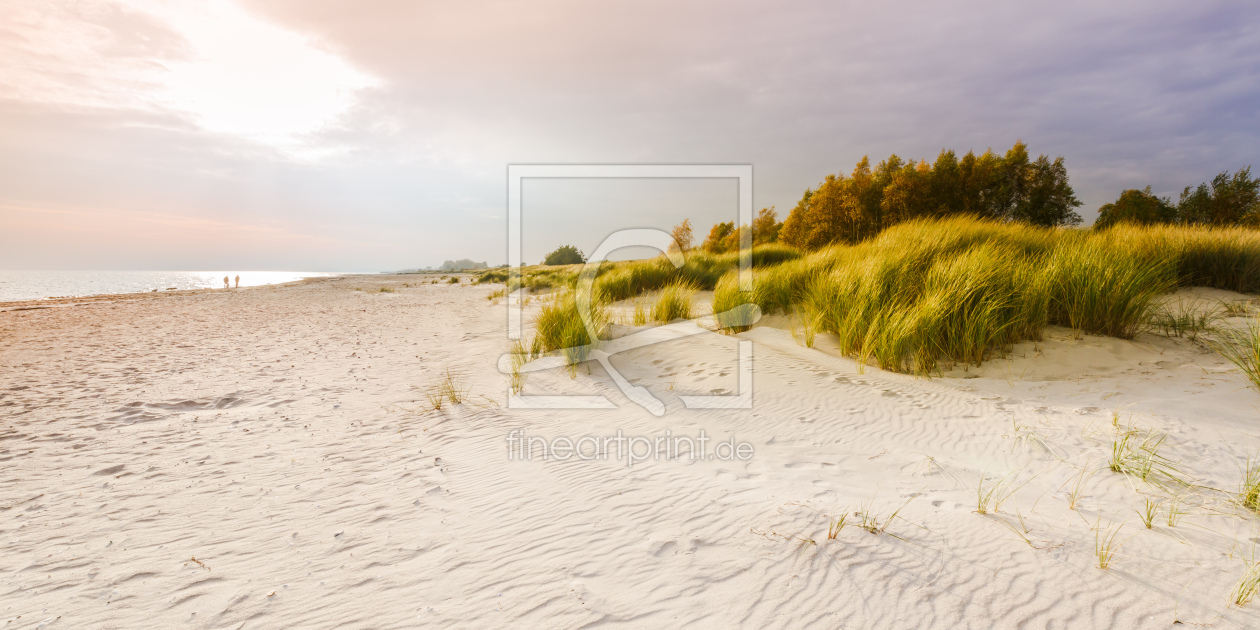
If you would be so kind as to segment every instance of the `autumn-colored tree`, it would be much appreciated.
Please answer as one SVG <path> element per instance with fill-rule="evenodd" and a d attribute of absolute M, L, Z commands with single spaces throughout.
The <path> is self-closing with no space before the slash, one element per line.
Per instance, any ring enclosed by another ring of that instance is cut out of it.
<path fill-rule="evenodd" d="M 795 247 L 804 247 L 806 216 L 814 190 L 807 189 L 798 203 L 783 222 L 778 234 L 779 241 Z"/>
<path fill-rule="evenodd" d="M 960 161 L 952 150 L 942 150 L 933 165 L 924 160 L 906 161 L 894 154 L 872 169 L 868 156 L 859 161 L 850 175 L 828 175 L 817 188 L 808 190 L 783 223 L 777 237 L 781 242 L 801 248 L 816 248 L 837 242 L 852 243 L 870 238 L 891 225 L 915 218 L 968 214 L 996 220 L 1018 220 L 1045 226 L 1077 224 L 1081 218 L 1072 210 L 1080 204 L 1069 184 L 1063 158 L 1051 159 L 1044 155 L 1031 160 L 1026 144 L 1019 140 L 1004 156 L 987 149 L 980 157 L 969 151 Z"/>
<path fill-rule="evenodd" d="M 918 162 L 910 161 L 894 174 L 884 190 L 881 203 L 882 217 L 882 226 L 886 227 L 909 219 L 934 215 L 936 210 L 932 194 L 931 170 L 926 161 Z"/>
<path fill-rule="evenodd" d="M 672 228 L 671 234 L 674 241 L 670 248 L 671 251 L 679 251 L 684 254 L 688 253 L 692 249 L 694 241 L 692 226 L 689 217 Z"/>
<path fill-rule="evenodd" d="M 703 243 L 701 247 L 706 251 L 710 253 L 717 254 L 724 253 L 728 244 L 727 237 L 735 231 L 734 222 L 722 222 L 713 226 L 707 238 Z"/>
<path fill-rule="evenodd" d="M 778 221 L 777 212 L 773 206 L 769 208 L 762 208 L 752 223 L 751 228 L 753 245 L 761 245 L 774 242 L 778 239 L 778 235 L 782 227 L 782 223 Z"/>
<path fill-rule="evenodd" d="M 719 251 L 723 253 L 730 252 L 738 252 L 741 248 L 741 239 L 743 234 L 750 231 L 750 227 L 746 224 L 732 230 L 722 238 L 720 245 Z"/>

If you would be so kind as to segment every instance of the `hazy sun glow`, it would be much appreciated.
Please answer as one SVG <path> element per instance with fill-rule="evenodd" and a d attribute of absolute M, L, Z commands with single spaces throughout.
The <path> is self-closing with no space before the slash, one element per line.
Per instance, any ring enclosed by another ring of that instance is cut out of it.
<path fill-rule="evenodd" d="M 229 1 L 221 0 L 203 5 L 164 5 L 162 14 L 192 46 L 192 59 L 171 64 L 163 95 L 176 108 L 193 113 L 201 126 L 212 131 L 242 135 L 274 143 L 283 143 L 295 135 L 318 130 L 353 104 L 355 90 L 376 85 L 378 81 L 354 69 L 335 55 L 315 47 L 302 36 L 256 18 Z"/>
<path fill-rule="evenodd" d="M 229 0 L 190 3 L 161 0 L 92 0 L 73 4 L 44 0 L 15 6 L 11 24 L 22 27 L 23 37 L 0 37 L 0 95 L 30 101 L 81 107 L 140 108 L 184 114 L 205 130 L 242 136 L 276 145 L 292 144 L 296 136 L 323 128 L 354 104 L 355 90 L 379 85 L 378 80 L 355 69 L 334 54 L 316 47 L 307 37 L 260 19 Z"/>

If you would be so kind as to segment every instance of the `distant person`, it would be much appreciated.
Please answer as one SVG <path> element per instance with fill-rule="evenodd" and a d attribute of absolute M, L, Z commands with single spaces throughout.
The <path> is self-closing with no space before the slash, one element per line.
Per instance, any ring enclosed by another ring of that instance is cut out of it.
<path fill-rule="evenodd" d="M 224 288 L 230 288 L 229 277 L 225 276 L 223 280 L 224 282 Z"/>
<path fill-rule="evenodd" d="M 235 276 L 235 287 L 238 288 L 239 288 L 239 286 L 240 278 L 239 275 Z"/>

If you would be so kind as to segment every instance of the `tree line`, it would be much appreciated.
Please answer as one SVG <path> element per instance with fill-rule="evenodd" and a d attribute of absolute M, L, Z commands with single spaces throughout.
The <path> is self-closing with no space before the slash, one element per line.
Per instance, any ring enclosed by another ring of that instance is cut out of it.
<path fill-rule="evenodd" d="M 854 243 L 870 238 L 889 226 L 911 219 L 966 215 L 999 221 L 1018 221 L 1043 227 L 1076 226 L 1083 221 L 1075 209 L 1082 205 L 1071 186 L 1063 157 L 1031 156 L 1026 144 L 1019 140 L 1002 156 L 989 149 L 979 156 L 970 151 L 960 159 L 953 150 L 942 150 L 934 162 L 905 160 L 894 154 L 872 168 L 869 157 L 863 157 L 850 174 L 830 174 L 815 188 L 809 189 L 781 223 L 773 207 L 761 210 L 751 226 L 736 226 L 732 221 L 715 224 L 699 247 L 713 254 L 738 250 L 742 231 L 750 230 L 753 245 L 777 242 L 804 249 L 814 249 L 836 243 Z M 1116 201 L 1102 206 L 1094 228 L 1101 229 L 1120 223 L 1168 223 L 1215 226 L 1260 225 L 1260 180 L 1250 176 L 1250 166 L 1231 174 L 1225 172 L 1195 188 L 1186 187 L 1177 203 L 1153 195 L 1149 189 L 1124 191 Z M 691 249 L 694 239 L 690 219 L 673 228 L 676 243 L 684 250 Z"/>
<path fill-rule="evenodd" d="M 1152 194 L 1150 185 L 1141 190 L 1131 189 L 1123 191 L 1116 201 L 1101 206 L 1095 227 L 1100 229 L 1122 223 L 1227 226 L 1260 226 L 1260 178 L 1252 178 L 1249 165 L 1231 174 L 1227 171 L 1219 173 L 1211 182 L 1205 182 L 1196 187 L 1186 186 L 1175 204 L 1167 197 L 1158 197 Z"/>

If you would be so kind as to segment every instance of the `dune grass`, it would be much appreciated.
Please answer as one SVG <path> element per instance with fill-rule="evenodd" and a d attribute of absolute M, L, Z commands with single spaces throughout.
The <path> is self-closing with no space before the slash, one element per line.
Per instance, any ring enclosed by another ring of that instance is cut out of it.
<path fill-rule="evenodd" d="M 1219 353 L 1241 370 L 1255 389 L 1260 389 L 1260 323 L 1253 319 L 1249 319 L 1244 330 L 1227 329 L 1221 331 L 1216 340 L 1212 344 Z"/>
<path fill-rule="evenodd" d="M 464 403 L 468 399 L 469 390 L 463 383 L 463 378 L 457 373 L 452 373 L 449 368 L 444 371 L 443 376 L 439 382 L 428 389 L 425 393 L 427 399 L 433 411 L 440 411 L 446 402 L 455 405 Z"/>
<path fill-rule="evenodd" d="M 588 358 L 592 346 L 598 343 L 607 328 L 609 316 L 600 299 L 593 299 L 589 315 L 594 334 L 593 339 L 579 312 L 575 295 L 571 290 L 556 295 L 543 303 L 535 319 L 535 333 L 530 345 L 530 354 L 536 357 L 556 350 L 563 351 L 571 375 L 576 374 L 576 366 Z"/>
<path fill-rule="evenodd" d="M 1095 528 L 1096 540 L 1095 551 L 1098 567 L 1103 570 L 1109 569 L 1124 541 L 1117 541 L 1118 534 L 1123 527 L 1123 524 L 1103 529 L 1100 523 L 1096 523 Z"/>
<path fill-rule="evenodd" d="M 520 369 L 533 357 L 521 340 L 513 340 L 509 346 L 510 362 L 510 389 L 512 394 L 518 394 L 522 391 L 526 381 L 526 375 Z"/>
<path fill-rule="evenodd" d="M 641 300 L 634 300 L 634 307 L 632 319 L 633 326 L 642 326 L 646 324 L 648 320 L 648 310 L 646 304 Z"/>
<path fill-rule="evenodd" d="M 1215 330 L 1217 321 L 1221 318 L 1223 307 L 1212 305 L 1201 299 L 1182 299 L 1175 302 L 1169 301 L 1160 304 L 1151 315 L 1150 330 L 1168 337 L 1186 338 L 1196 341 L 1200 333 Z"/>
<path fill-rule="evenodd" d="M 1154 524 L 1155 518 L 1159 512 L 1160 503 L 1145 497 L 1143 508 L 1137 511 L 1142 523 L 1146 529 L 1152 529 Z"/>
<path fill-rule="evenodd" d="M 1260 291 L 1260 232 L 1241 228 L 1118 225 L 1106 230 L 1050 229 L 1015 223 L 955 217 L 899 223 L 867 241 L 806 252 L 777 244 L 759 246 L 749 252 L 754 271 L 751 292 L 739 291 L 737 275 L 739 252 L 715 255 L 701 251 L 689 252 L 681 269 L 665 258 L 601 263 L 593 283 L 600 305 L 661 291 L 649 317 L 660 322 L 688 314 L 679 300 L 679 292 L 713 290 L 713 310 L 723 332 L 740 332 L 739 319 L 719 315 L 749 301 L 765 314 L 787 313 L 804 332 L 805 344 L 818 332 L 833 335 L 840 351 L 864 364 L 872 362 L 884 369 L 927 376 L 957 366 L 971 366 L 1007 352 L 1015 342 L 1039 340 L 1046 325 L 1066 326 L 1079 335 L 1094 334 L 1127 339 L 1147 330 L 1192 338 L 1211 328 L 1218 316 L 1171 308 L 1159 298 L 1179 287 L 1204 286 L 1247 292 Z M 1217 345 L 1260 389 L 1260 326 L 1252 324 L 1248 332 L 1230 335 Z M 534 290 L 575 288 L 581 264 L 561 267 L 524 268 L 519 286 Z M 477 282 L 507 281 L 506 272 L 495 270 L 481 274 Z"/>
<path fill-rule="evenodd" d="M 678 319 L 691 319 L 693 316 L 696 287 L 686 280 L 678 280 L 663 287 L 651 309 L 651 319 L 659 323 L 665 324 Z"/>
<path fill-rule="evenodd" d="M 1231 592 L 1231 600 L 1234 605 L 1240 607 L 1252 601 L 1260 590 L 1260 562 L 1255 562 L 1254 556 L 1247 564 L 1247 568 L 1242 577 Z"/>
<path fill-rule="evenodd" d="M 842 352 L 863 362 L 873 361 L 883 369 L 927 375 L 954 364 L 975 365 L 1023 340 L 1039 340 L 1045 325 L 1067 326 L 1077 333 L 1130 338 L 1154 325 L 1170 334 L 1193 335 L 1212 326 L 1213 315 L 1173 314 L 1157 298 L 1181 286 L 1210 286 L 1235 290 L 1260 289 L 1260 235 L 1245 229 L 1122 226 L 1102 232 L 1039 228 L 1017 223 L 1000 223 L 964 218 L 905 222 L 859 244 L 833 246 L 757 269 L 751 294 L 739 293 L 733 273 L 721 278 L 714 287 L 714 311 L 719 312 L 746 299 L 754 302 L 766 313 L 796 313 L 823 332 L 835 335 Z M 1259 330 L 1250 346 L 1260 348 Z"/>
<path fill-rule="evenodd" d="M 1246 460 L 1239 486 L 1238 501 L 1242 506 L 1254 512 L 1260 512 L 1260 460 L 1254 455 L 1250 455 Z"/>

